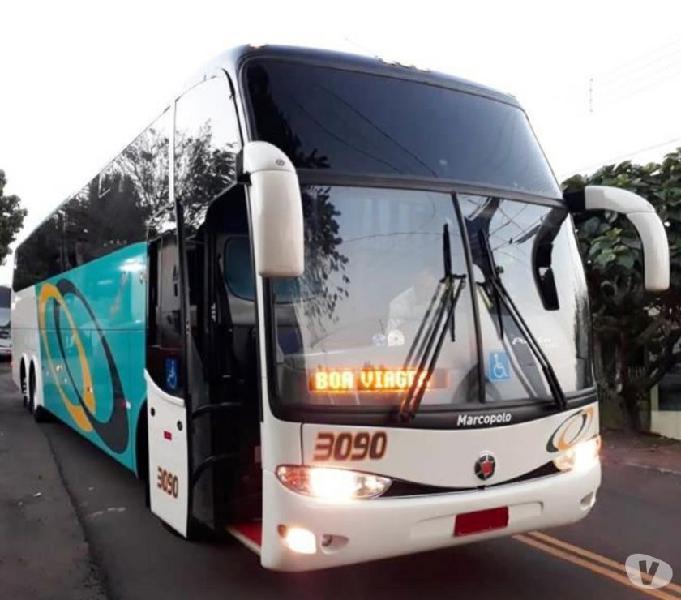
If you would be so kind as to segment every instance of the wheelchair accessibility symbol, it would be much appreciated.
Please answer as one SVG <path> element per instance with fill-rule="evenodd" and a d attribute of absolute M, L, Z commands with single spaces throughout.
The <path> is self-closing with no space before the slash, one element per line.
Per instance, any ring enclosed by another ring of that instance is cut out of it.
<path fill-rule="evenodd" d="M 511 377 L 510 363 L 508 355 L 504 352 L 493 352 L 489 354 L 488 365 L 488 377 L 490 381 L 501 381 L 510 379 Z"/>
<path fill-rule="evenodd" d="M 166 388 L 171 391 L 177 390 L 179 382 L 178 369 L 178 360 L 175 358 L 165 358 L 165 376 Z"/>

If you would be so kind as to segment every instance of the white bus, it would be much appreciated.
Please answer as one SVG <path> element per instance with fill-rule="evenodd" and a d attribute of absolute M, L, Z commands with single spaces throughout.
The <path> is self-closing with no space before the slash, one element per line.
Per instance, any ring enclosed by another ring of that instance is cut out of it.
<path fill-rule="evenodd" d="M 647 289 L 664 290 L 669 283 L 669 257 L 664 227 L 644 199 L 617 189 L 592 187 L 564 199 L 525 115 L 513 97 L 453 77 L 356 56 L 282 47 L 242 47 L 224 54 L 203 70 L 153 123 L 81 189 L 64 201 L 17 250 L 13 287 L 13 376 L 37 420 L 51 413 L 145 480 L 150 510 L 183 537 L 228 531 L 260 554 L 263 567 L 291 571 L 323 568 L 438 548 L 577 521 L 592 509 L 600 482 L 598 405 L 592 363 L 587 290 L 570 211 L 607 209 L 627 213 L 643 238 Z"/>
<path fill-rule="evenodd" d="M 11 293 L 10 289 L 5 286 L 0 286 L 0 360 L 5 360 L 10 358 L 11 354 L 10 305 Z"/>

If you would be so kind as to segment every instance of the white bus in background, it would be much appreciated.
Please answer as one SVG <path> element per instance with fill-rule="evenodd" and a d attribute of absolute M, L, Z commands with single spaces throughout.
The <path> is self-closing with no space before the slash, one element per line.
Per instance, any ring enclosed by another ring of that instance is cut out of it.
<path fill-rule="evenodd" d="M 129 146 L 55 210 L 16 251 L 13 374 L 36 418 L 51 412 L 143 479 L 151 509 L 163 522 L 184 537 L 228 531 L 260 554 L 263 567 L 281 570 L 317 569 L 444 547 L 573 522 L 590 513 L 600 484 L 598 401 L 592 369 L 588 296 L 570 212 L 605 209 L 626 213 L 640 233 L 644 249 L 646 288 L 661 291 L 669 285 L 669 254 L 663 226 L 651 206 L 639 196 L 612 188 L 592 187 L 564 198 L 524 113 L 513 97 L 450 76 L 370 59 L 322 51 L 268 46 L 238 48 L 215 59 Z"/>
<path fill-rule="evenodd" d="M 11 298 L 11 291 L 8 287 L 0 286 L 0 360 L 8 360 L 11 356 L 10 306 Z"/>

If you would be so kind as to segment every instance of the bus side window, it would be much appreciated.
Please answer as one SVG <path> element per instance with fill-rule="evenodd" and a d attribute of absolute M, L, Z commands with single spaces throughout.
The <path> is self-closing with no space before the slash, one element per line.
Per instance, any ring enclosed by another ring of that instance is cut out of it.
<path fill-rule="evenodd" d="M 189 302 L 190 335 L 187 341 L 188 359 L 193 365 L 197 358 L 203 365 L 204 381 L 192 381 L 193 390 L 205 389 L 208 380 L 224 381 L 223 374 L 230 374 L 230 364 L 223 365 L 224 345 L 231 336 L 231 324 L 219 307 L 219 297 L 210 297 L 215 291 L 214 273 L 218 270 L 212 236 L 219 232 L 221 222 L 207 217 L 212 206 L 226 200 L 236 180 L 236 158 L 242 144 L 230 87 L 225 75 L 221 74 L 207 79 L 190 88 L 177 100 L 175 118 L 174 161 L 175 170 L 174 191 L 182 216 L 182 232 L 185 255 L 182 263 L 188 269 L 185 277 Z M 195 364 L 192 372 L 197 373 L 202 370 Z"/>
<path fill-rule="evenodd" d="M 179 282 L 179 258 L 176 232 L 169 232 L 153 242 L 149 253 L 150 259 L 150 298 L 152 302 L 149 318 L 154 323 L 149 327 L 148 370 L 157 385 L 172 395 L 179 395 L 182 385 L 180 364 L 182 353 L 182 335 L 181 298 Z M 170 376 L 169 372 L 174 373 L 174 378 Z"/>
<path fill-rule="evenodd" d="M 53 214 L 40 225 L 21 247 L 17 254 L 13 286 L 16 292 L 56 275 L 63 271 L 61 256 L 62 239 L 58 214 Z"/>

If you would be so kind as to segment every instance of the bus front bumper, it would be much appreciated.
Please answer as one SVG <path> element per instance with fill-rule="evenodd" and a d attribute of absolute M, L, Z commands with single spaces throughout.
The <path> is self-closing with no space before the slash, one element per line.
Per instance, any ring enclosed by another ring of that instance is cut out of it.
<path fill-rule="evenodd" d="M 326 568 L 441 548 L 576 522 L 586 516 L 594 505 L 597 490 L 601 482 L 601 466 L 598 462 L 584 472 L 573 471 L 519 483 L 512 483 L 474 491 L 356 501 L 342 504 L 325 502 L 295 493 L 285 488 L 270 471 L 263 471 L 265 498 L 270 498 L 264 504 L 261 558 L 264 567 L 285 571 L 300 571 Z M 508 506 L 508 526 L 491 531 L 460 536 L 454 536 L 456 515 Z M 315 535 L 315 553 L 303 554 L 292 552 L 284 542 L 281 532 L 293 527 L 305 528 Z"/>

